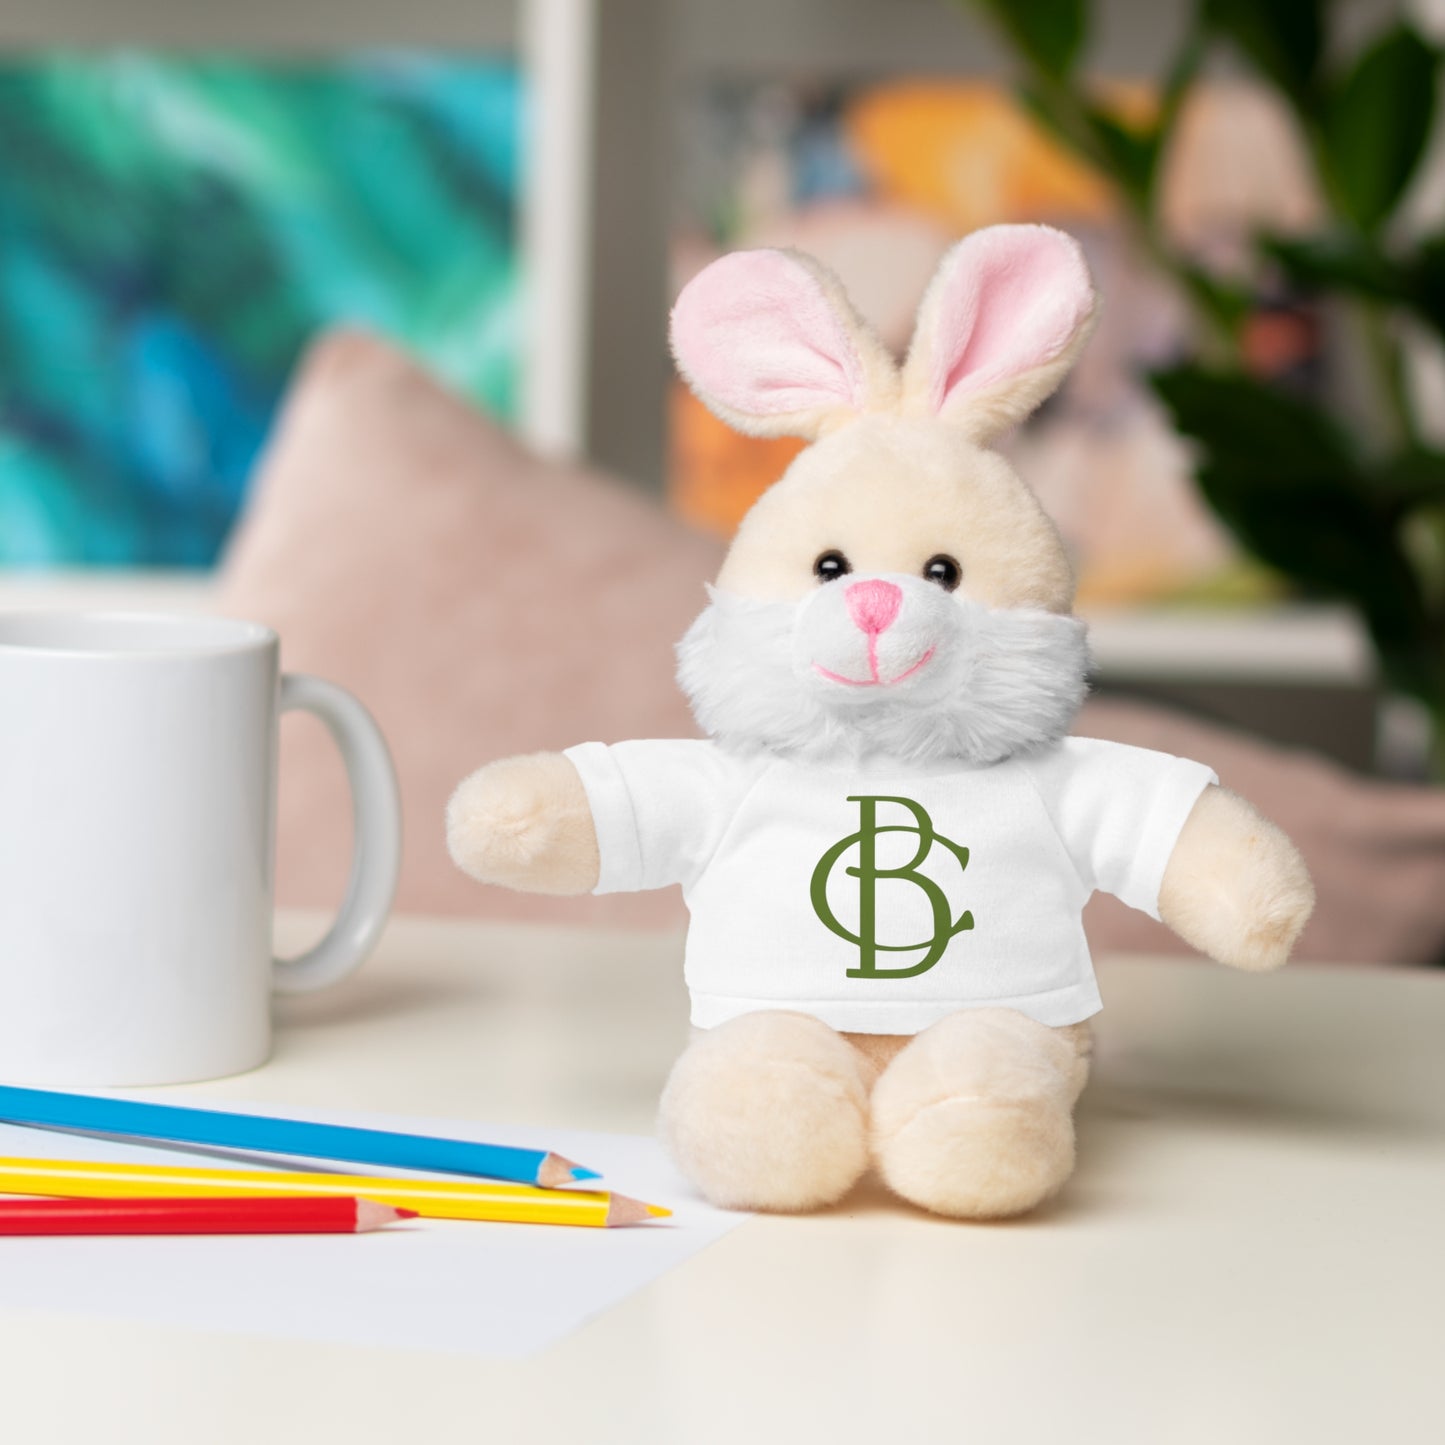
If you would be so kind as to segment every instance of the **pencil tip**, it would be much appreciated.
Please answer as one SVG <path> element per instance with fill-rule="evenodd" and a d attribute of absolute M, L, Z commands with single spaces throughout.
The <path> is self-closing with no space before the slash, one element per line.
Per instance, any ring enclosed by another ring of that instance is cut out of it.
<path fill-rule="evenodd" d="M 670 1215 L 670 1210 L 614 1193 L 610 1197 L 608 1213 L 606 1223 L 609 1227 L 641 1223 L 650 1218 L 666 1217 Z"/>
<path fill-rule="evenodd" d="M 537 1172 L 536 1181 L 539 1186 L 549 1188 L 573 1184 L 580 1181 L 601 1178 L 600 1173 L 576 1164 L 572 1161 L 554 1153 L 548 1153 L 544 1158 Z"/>
<path fill-rule="evenodd" d="M 401 1220 L 418 1217 L 418 1211 L 382 1204 L 367 1198 L 357 1198 L 355 1232 L 369 1232 Z"/>

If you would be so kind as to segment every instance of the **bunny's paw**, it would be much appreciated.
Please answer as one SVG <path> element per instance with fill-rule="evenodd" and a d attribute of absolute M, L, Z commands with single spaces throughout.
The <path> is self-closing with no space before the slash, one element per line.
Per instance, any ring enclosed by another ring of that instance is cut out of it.
<path fill-rule="evenodd" d="M 1205 790 L 1191 812 L 1166 869 L 1159 896 L 1159 917 L 1182 937 L 1218 962 L 1247 971 L 1265 971 L 1283 965 L 1312 913 L 1315 892 L 1303 859 L 1285 834 L 1237 796 L 1216 785 Z"/>
<path fill-rule="evenodd" d="M 572 894 L 588 892 L 597 884 L 599 868 L 597 840 L 583 786 L 573 764 L 561 754 L 543 753 L 505 759 L 488 765 L 465 779 L 453 794 L 447 809 L 447 837 L 450 854 L 460 870 L 481 881 L 539 893 Z"/>

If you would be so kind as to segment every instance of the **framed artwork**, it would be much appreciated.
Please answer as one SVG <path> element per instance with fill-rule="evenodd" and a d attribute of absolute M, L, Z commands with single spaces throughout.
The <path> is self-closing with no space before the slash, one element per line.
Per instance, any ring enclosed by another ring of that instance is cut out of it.
<path fill-rule="evenodd" d="M 504 419 L 516 413 L 519 367 L 519 203 L 522 70 L 509 55 L 395 52 L 303 58 L 115 52 L 15 54 L 0 63 L 0 566 L 208 567 L 222 549 L 292 366 L 316 331 L 340 323 L 371 327 L 412 350 L 462 392 Z"/>

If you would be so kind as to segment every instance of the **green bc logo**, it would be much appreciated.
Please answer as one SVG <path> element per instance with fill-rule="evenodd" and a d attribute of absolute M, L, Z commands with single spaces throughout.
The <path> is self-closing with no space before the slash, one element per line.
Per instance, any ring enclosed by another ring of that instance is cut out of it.
<path fill-rule="evenodd" d="M 859 947 L 859 967 L 846 970 L 849 978 L 907 978 L 925 973 L 939 961 L 953 936 L 975 927 L 971 912 L 965 910 L 955 921 L 947 896 L 937 882 L 918 871 L 936 846 L 946 849 L 966 870 L 970 851 L 938 833 L 925 809 L 916 802 L 899 796 L 850 796 L 847 801 L 859 804 L 860 829 L 832 846 L 820 859 L 811 877 L 810 898 L 816 914 L 829 931 Z M 904 880 L 922 890 L 930 906 L 933 920 L 932 936 L 905 942 L 882 942 L 877 937 L 877 885 L 879 880 Z M 858 879 L 858 930 L 855 934 L 839 921 L 828 901 L 828 880 L 843 857 L 856 846 L 857 866 L 846 866 L 845 874 Z M 911 833 L 919 840 L 911 858 L 899 867 L 878 867 L 877 837 L 887 833 Z M 909 967 L 888 969 L 877 967 L 877 953 L 904 953 L 926 950 L 922 959 Z M 877 818 L 879 804 L 897 804 L 912 816 L 914 824 L 894 823 L 879 825 Z"/>

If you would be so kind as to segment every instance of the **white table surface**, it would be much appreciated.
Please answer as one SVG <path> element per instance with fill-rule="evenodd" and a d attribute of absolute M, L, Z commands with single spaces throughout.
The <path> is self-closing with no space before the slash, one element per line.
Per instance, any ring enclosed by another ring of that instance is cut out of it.
<path fill-rule="evenodd" d="M 545 1354 L 518 1363 L 381 1352 L 44 1315 L 0 1314 L 3 1439 L 33 1445 L 142 1440 L 158 1445 L 566 1440 L 688 1442 L 1146 1442 L 1150 1445 L 1421 1441 L 1445 1438 L 1445 973 L 1300 968 L 1256 978 L 1181 960 L 1103 960 L 1100 1064 L 1081 1113 L 1081 1167 L 1064 1198 L 1028 1220 L 976 1227 L 927 1218 L 871 1188 L 818 1217 L 756 1219 Z M 254 1100 L 642 1132 L 686 1024 L 677 937 L 539 930 L 398 919 L 363 974 L 325 994 L 283 1001 L 276 1058 L 254 1074 L 174 1091 L 177 1100 Z"/>

